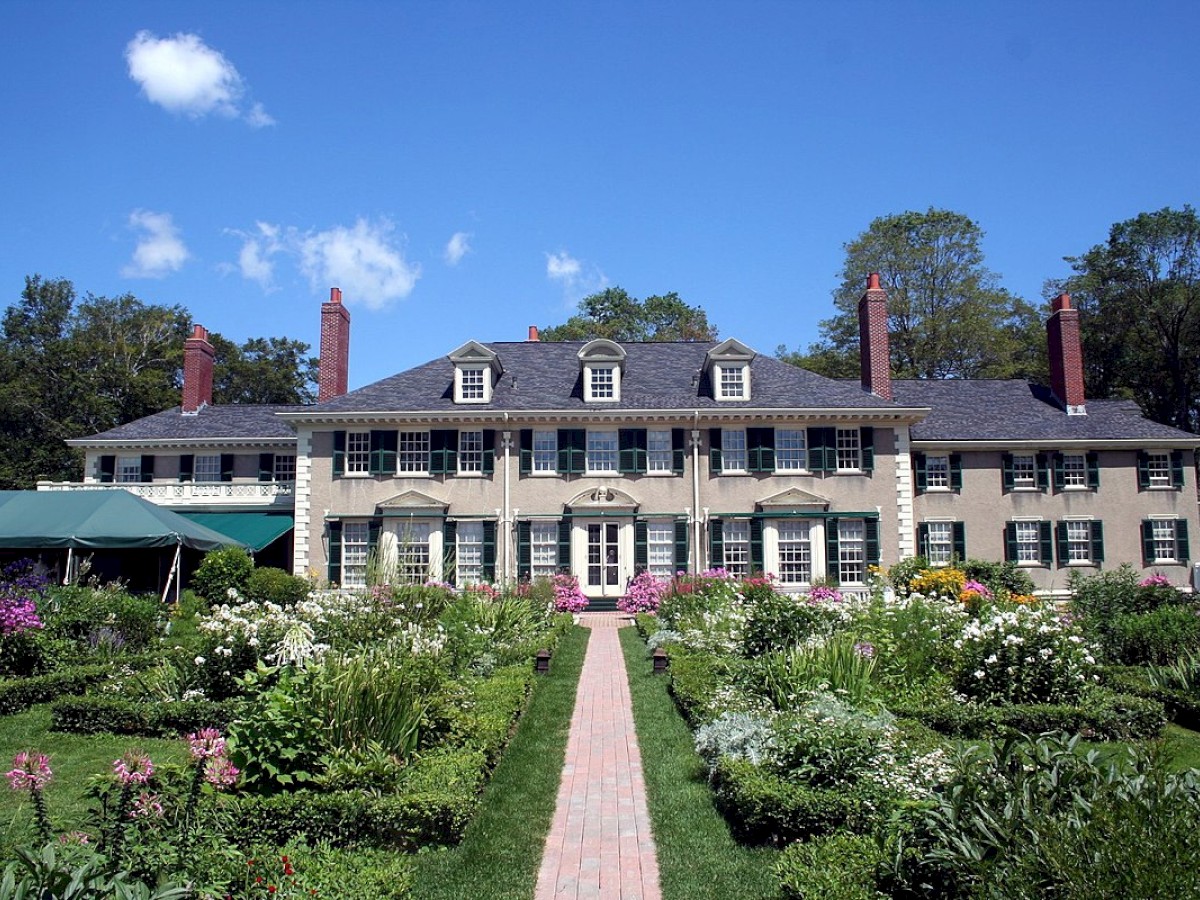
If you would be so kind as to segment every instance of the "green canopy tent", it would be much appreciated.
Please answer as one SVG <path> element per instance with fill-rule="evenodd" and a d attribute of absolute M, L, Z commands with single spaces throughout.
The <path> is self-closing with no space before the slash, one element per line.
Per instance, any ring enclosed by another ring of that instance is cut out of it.
<path fill-rule="evenodd" d="M 118 488 L 98 490 L 72 491 L 0 491 L 0 549 L 67 549 L 69 574 L 75 551 L 175 547 L 175 557 L 163 593 L 164 600 L 174 579 L 177 597 L 180 553 L 184 547 L 204 552 L 226 546 L 246 546 L 241 542 Z"/>

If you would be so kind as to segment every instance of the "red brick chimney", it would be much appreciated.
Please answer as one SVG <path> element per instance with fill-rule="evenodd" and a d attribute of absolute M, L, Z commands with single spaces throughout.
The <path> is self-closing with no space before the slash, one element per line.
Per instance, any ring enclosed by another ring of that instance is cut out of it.
<path fill-rule="evenodd" d="M 208 340 L 208 334 L 205 328 L 197 324 L 193 328 L 193 335 L 185 340 L 182 400 L 182 413 L 186 415 L 195 415 L 204 406 L 212 404 L 214 361 L 215 353 L 214 348 Z"/>
<path fill-rule="evenodd" d="M 540 340 L 538 328 L 536 325 L 530 325 L 528 329 L 528 336 L 527 340 L 530 342 L 539 342 Z"/>
<path fill-rule="evenodd" d="M 887 294 L 880 284 L 880 277 L 876 272 L 869 275 L 866 291 L 860 299 L 858 309 L 860 336 L 860 370 L 863 389 L 889 401 L 893 399 L 890 372 L 890 358 L 888 328 Z"/>
<path fill-rule="evenodd" d="M 1055 397 L 1065 408 L 1068 415 L 1086 415 L 1083 367 L 1079 318 L 1079 310 L 1072 308 L 1069 294 L 1062 293 L 1052 301 L 1052 313 L 1046 323 L 1051 379 L 1051 388 Z"/>
<path fill-rule="evenodd" d="M 318 371 L 318 401 L 323 402 L 344 395 L 348 389 L 348 379 L 350 315 L 347 309 L 342 305 L 341 290 L 335 286 L 330 292 L 330 300 L 322 304 L 321 317 L 320 352 Z"/>

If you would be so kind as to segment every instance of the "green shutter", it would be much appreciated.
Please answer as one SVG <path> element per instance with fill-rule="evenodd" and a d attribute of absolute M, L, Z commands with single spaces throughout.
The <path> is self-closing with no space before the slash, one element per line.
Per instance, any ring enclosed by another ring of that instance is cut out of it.
<path fill-rule="evenodd" d="M 1138 450 L 1137 454 L 1138 486 L 1140 491 L 1146 491 L 1150 486 L 1149 455 L 1146 451 Z"/>
<path fill-rule="evenodd" d="M 99 457 L 99 481 L 102 483 L 111 483 L 115 481 L 115 475 L 116 459 L 115 455 L 103 455 Z"/>
<path fill-rule="evenodd" d="M 1002 488 L 1005 493 L 1010 492 L 1014 490 L 1015 477 L 1013 465 L 1013 455 L 1009 453 L 1002 453 Z"/>
<path fill-rule="evenodd" d="M 1091 522 L 1091 558 L 1093 563 L 1098 565 L 1104 561 L 1104 546 L 1102 521 L 1096 520 Z"/>
<path fill-rule="evenodd" d="M 457 448 L 458 434 L 457 430 L 448 430 L 440 429 L 430 431 L 430 461 L 429 470 L 431 474 L 457 474 Z"/>
<path fill-rule="evenodd" d="M 815 473 L 822 472 L 836 471 L 837 466 L 836 437 L 836 427 L 815 427 L 807 429 L 807 436 L 809 463 L 809 470 Z"/>
<path fill-rule="evenodd" d="M 559 429 L 557 433 L 558 451 L 558 474 L 583 474 L 586 469 L 586 429 Z"/>
<path fill-rule="evenodd" d="M 687 522 L 681 520 L 675 522 L 675 549 L 674 556 L 675 568 L 677 572 L 685 572 L 688 568 L 688 562 L 689 526 Z"/>
<path fill-rule="evenodd" d="M 1005 526 L 1005 561 L 1012 562 L 1017 562 L 1018 558 L 1018 554 L 1016 530 L 1016 522 L 1008 522 Z"/>
<path fill-rule="evenodd" d="M 230 482 L 233 480 L 234 468 L 234 454 L 220 454 L 221 482 Z"/>
<path fill-rule="evenodd" d="M 773 472 L 775 468 L 775 437 L 774 428 L 747 428 L 746 433 L 748 471 L 763 472 Z"/>
<path fill-rule="evenodd" d="M 531 578 L 531 523 L 527 521 L 519 521 L 517 525 L 517 573 L 518 579 L 527 580 Z"/>
<path fill-rule="evenodd" d="M 641 474 L 647 471 L 647 429 L 618 429 L 619 471 L 624 474 Z"/>
<path fill-rule="evenodd" d="M 571 538 L 572 524 L 570 518 L 564 518 L 559 521 L 558 532 L 558 566 L 561 572 L 569 572 L 571 568 Z"/>
<path fill-rule="evenodd" d="M 861 470 L 866 471 L 873 471 L 875 455 L 874 450 L 874 435 L 875 429 L 871 426 L 860 427 Z"/>
<path fill-rule="evenodd" d="M 635 573 L 640 574 L 648 569 L 648 526 L 647 522 L 640 520 L 634 522 L 634 561 Z"/>
<path fill-rule="evenodd" d="M 961 522 L 953 522 L 952 527 L 953 557 L 956 562 L 961 562 L 967 558 L 965 535 L 965 523 Z"/>
<path fill-rule="evenodd" d="M 913 454 L 913 462 L 915 489 L 918 494 L 926 492 L 928 484 L 926 462 L 926 454 L 919 452 Z M 925 552 L 920 555 L 927 555 Z"/>
<path fill-rule="evenodd" d="M 929 536 L 929 525 L 926 523 L 920 523 L 917 529 L 918 555 L 928 560 L 930 555 Z"/>
<path fill-rule="evenodd" d="M 194 476 L 194 454 L 182 454 L 180 457 L 179 470 L 179 481 L 183 482 L 188 481 L 192 481 Z"/>
<path fill-rule="evenodd" d="M 683 474 L 685 465 L 685 447 L 686 433 L 684 428 L 674 428 L 672 431 L 672 469 L 675 474 Z"/>
<path fill-rule="evenodd" d="M 963 476 L 962 469 L 962 454 L 950 454 L 949 459 L 949 474 L 950 486 L 952 490 L 957 493 L 961 493 L 962 489 Z"/>
<path fill-rule="evenodd" d="M 878 565 L 881 558 L 880 535 L 880 524 L 878 518 L 866 518 L 864 522 L 865 548 L 865 561 L 867 565 Z"/>
<path fill-rule="evenodd" d="M 1153 522 L 1147 519 L 1142 521 L 1141 525 L 1142 547 L 1143 566 L 1147 567 L 1152 565 L 1156 558 L 1154 550 L 1153 531 Z"/>
<path fill-rule="evenodd" d="M 1086 465 L 1086 472 L 1087 484 L 1089 488 L 1094 490 L 1099 487 L 1100 479 L 1100 474 L 1098 460 L 1098 453 L 1094 452 L 1088 452 L 1085 457 Z"/>
<path fill-rule="evenodd" d="M 751 574 L 763 574 L 765 570 L 765 556 L 763 534 L 763 522 L 761 517 L 751 517 L 749 525 Z"/>
<path fill-rule="evenodd" d="M 330 584 L 340 584 L 342 575 L 342 523 L 338 521 L 329 521 L 328 526 L 328 580 Z"/>
<path fill-rule="evenodd" d="M 1043 565 L 1049 566 L 1053 565 L 1053 523 L 1049 521 L 1039 521 L 1040 543 L 1039 549 L 1040 563 Z"/>
<path fill-rule="evenodd" d="M 457 522 L 452 520 L 446 520 L 443 525 L 442 535 L 443 541 L 443 556 L 442 579 L 451 584 L 457 584 Z"/>
<path fill-rule="evenodd" d="M 719 519 L 710 519 L 709 524 L 709 555 L 708 568 L 713 569 L 723 568 L 724 564 L 723 539 L 723 522 Z"/>
<path fill-rule="evenodd" d="M 1069 561 L 1069 549 L 1067 529 L 1067 523 L 1064 521 L 1059 521 L 1056 525 L 1056 538 L 1058 562 L 1058 567 L 1066 567 Z"/>
<path fill-rule="evenodd" d="M 825 523 L 826 561 L 826 579 L 832 584 L 837 586 L 840 582 L 840 575 L 839 564 L 840 558 L 839 547 L 838 518 L 828 518 Z"/>
<path fill-rule="evenodd" d="M 155 456 L 147 454 L 141 455 L 140 464 L 140 480 L 143 482 L 150 482 L 154 480 Z"/>
<path fill-rule="evenodd" d="M 1185 562 L 1189 560 L 1190 556 L 1188 534 L 1188 523 L 1186 519 L 1178 519 L 1175 523 L 1176 559 L 1179 562 Z"/>
<path fill-rule="evenodd" d="M 1048 454 L 1042 453 L 1035 454 L 1035 474 L 1036 484 L 1039 490 L 1045 492 L 1049 486 L 1049 464 Z"/>
<path fill-rule="evenodd" d="M 333 445 L 332 470 L 332 474 L 336 476 L 344 475 L 345 469 L 346 443 L 346 432 L 343 430 L 338 430 L 333 433 L 334 440 Z"/>
<path fill-rule="evenodd" d="M 1184 484 L 1183 450 L 1173 450 L 1170 454 L 1170 459 L 1172 478 L 1172 483 L 1175 488 L 1182 488 Z"/>
<path fill-rule="evenodd" d="M 709 435 L 710 467 L 710 473 L 719 474 L 723 471 L 722 448 L 722 428 L 709 428 Z"/>
<path fill-rule="evenodd" d="M 483 535 L 482 557 L 483 579 L 489 582 L 494 582 L 496 577 L 497 532 L 497 526 L 495 520 L 486 520 L 482 523 Z"/>
<path fill-rule="evenodd" d="M 493 474 L 495 468 L 496 430 L 488 429 L 482 430 L 482 470 L 483 474 Z"/>
<path fill-rule="evenodd" d="M 525 475 L 531 474 L 533 470 L 533 429 L 521 429 L 519 433 L 520 446 L 519 451 L 519 475 Z"/>
<path fill-rule="evenodd" d="M 1060 452 L 1056 452 L 1052 454 L 1053 474 L 1053 487 L 1055 492 L 1061 492 L 1065 486 L 1064 458 L 1064 454 Z"/>
<path fill-rule="evenodd" d="M 271 453 L 259 453 L 259 467 L 258 480 L 261 482 L 270 482 L 274 480 L 274 466 L 275 454 Z"/>

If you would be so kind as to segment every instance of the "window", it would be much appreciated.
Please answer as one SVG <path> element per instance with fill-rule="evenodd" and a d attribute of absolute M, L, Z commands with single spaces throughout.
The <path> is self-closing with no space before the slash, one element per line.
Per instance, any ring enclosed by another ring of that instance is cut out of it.
<path fill-rule="evenodd" d="M 430 577 L 431 573 L 430 537 L 432 528 L 428 522 L 413 522 L 405 524 L 398 536 L 399 540 L 397 558 L 397 577 L 403 583 L 422 583 Z"/>
<path fill-rule="evenodd" d="M 1041 564 L 1040 540 L 1041 536 L 1040 522 L 1034 521 L 1020 521 L 1015 523 L 1016 561 L 1020 564 Z"/>
<path fill-rule="evenodd" d="M 1031 454 L 1013 455 L 1012 460 L 1013 484 L 1014 489 L 1037 489 L 1037 472 L 1036 457 Z"/>
<path fill-rule="evenodd" d="M 733 576 L 744 577 L 750 575 L 750 524 L 748 520 L 728 520 L 723 523 L 723 535 L 724 569 Z"/>
<path fill-rule="evenodd" d="M 811 583 L 812 573 L 811 524 L 806 521 L 781 520 L 777 526 L 778 554 L 778 576 L 781 583 L 787 585 L 803 585 Z"/>
<path fill-rule="evenodd" d="M 953 523 L 932 521 L 926 524 L 928 538 L 927 555 L 930 565 L 937 566 L 945 566 L 951 563 L 953 556 Z"/>
<path fill-rule="evenodd" d="M 557 472 L 557 431 L 534 431 L 533 436 L 533 471 L 538 472 Z"/>
<path fill-rule="evenodd" d="M 296 476 L 296 456 L 276 454 L 274 457 L 274 466 L 273 473 L 274 481 L 279 482 L 290 482 L 295 480 Z"/>
<path fill-rule="evenodd" d="M 483 523 L 479 521 L 467 521 L 457 523 L 455 552 L 456 564 L 457 582 L 459 586 L 483 582 Z"/>
<path fill-rule="evenodd" d="M 1147 468 L 1149 475 L 1149 487 L 1154 488 L 1162 488 L 1173 487 L 1170 454 L 1166 452 L 1148 452 L 1147 457 Z"/>
<path fill-rule="evenodd" d="M 370 469 L 370 431 L 347 431 L 346 436 L 345 473 L 350 474 L 367 474 Z"/>
<path fill-rule="evenodd" d="M 430 442 L 430 436 L 427 431 L 413 432 L 400 431 L 398 441 L 397 469 L 399 472 L 424 473 L 429 472 Z"/>
<path fill-rule="evenodd" d="M 926 474 L 926 486 L 928 490 L 950 490 L 950 472 L 949 457 L 945 455 L 930 455 L 925 458 Z"/>
<path fill-rule="evenodd" d="M 1092 562 L 1092 553 L 1091 549 L 1092 537 L 1092 523 L 1088 521 L 1066 521 L 1065 525 L 1067 552 L 1067 563 L 1088 564 Z"/>
<path fill-rule="evenodd" d="M 674 523 L 670 521 L 660 521 L 647 523 L 647 548 L 648 570 L 655 577 L 672 578 L 675 573 L 675 534 Z"/>
<path fill-rule="evenodd" d="M 862 519 L 839 519 L 838 524 L 838 573 L 839 583 L 843 585 L 864 583 L 866 574 L 865 565 L 865 527 Z"/>
<path fill-rule="evenodd" d="M 586 465 L 588 473 L 609 472 L 614 472 L 618 471 L 619 448 L 617 431 L 589 431 L 587 437 L 587 458 Z"/>
<path fill-rule="evenodd" d="M 195 455 L 194 460 L 194 481 L 199 482 L 221 482 L 221 458 L 219 454 L 212 455 Z"/>
<path fill-rule="evenodd" d="M 1173 563 L 1179 561 L 1177 553 L 1177 528 L 1178 520 L 1170 519 L 1151 519 L 1153 556 L 1150 561 L 1154 563 Z"/>
<path fill-rule="evenodd" d="M 458 368 L 459 382 L 459 402 L 487 402 L 487 384 L 488 370 L 482 367 L 465 367 Z"/>
<path fill-rule="evenodd" d="M 742 429 L 723 429 L 721 433 L 721 447 L 722 471 L 746 472 L 747 462 L 746 432 Z"/>
<path fill-rule="evenodd" d="M 1087 462 L 1084 454 L 1063 454 L 1062 459 L 1063 487 L 1067 489 L 1079 489 L 1088 487 L 1087 468 Z"/>
<path fill-rule="evenodd" d="M 647 470 L 651 472 L 673 472 L 673 447 L 671 430 L 665 431 L 647 431 Z"/>
<path fill-rule="evenodd" d="M 369 522 L 344 522 L 342 526 L 342 574 L 341 588 L 364 588 L 367 584 L 367 567 L 369 544 Z"/>
<path fill-rule="evenodd" d="M 837 451 L 837 471 L 851 471 L 861 469 L 861 451 L 860 432 L 858 428 L 840 428 L 836 429 Z"/>
<path fill-rule="evenodd" d="M 803 471 L 807 469 L 806 433 L 803 429 L 775 429 L 775 471 Z"/>
<path fill-rule="evenodd" d="M 141 481 L 141 456 L 133 456 L 131 457 L 120 457 L 118 461 L 117 474 L 116 481 L 124 483 L 135 483 Z"/>
<path fill-rule="evenodd" d="M 483 466 L 483 431 L 460 431 L 458 435 L 459 443 L 457 457 L 458 473 L 471 473 L 482 472 Z"/>
<path fill-rule="evenodd" d="M 558 572 L 558 523 L 551 521 L 534 521 L 530 526 L 531 576 L 535 578 L 550 578 Z"/>
<path fill-rule="evenodd" d="M 747 399 L 746 382 L 746 366 L 732 366 L 722 365 L 718 367 L 719 373 L 718 399 Z"/>
<path fill-rule="evenodd" d="M 617 399 L 616 390 L 616 366 L 587 366 L 588 382 L 588 399 L 593 401 Z"/>

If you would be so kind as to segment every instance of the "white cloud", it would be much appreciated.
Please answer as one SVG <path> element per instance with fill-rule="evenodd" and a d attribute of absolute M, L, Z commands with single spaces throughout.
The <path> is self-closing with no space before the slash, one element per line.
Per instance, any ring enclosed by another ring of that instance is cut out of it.
<path fill-rule="evenodd" d="M 275 289 L 274 276 L 274 257 L 286 249 L 279 227 L 265 222 L 256 222 L 256 232 L 248 233 L 236 231 L 230 232 L 243 238 L 243 245 L 239 252 L 237 268 L 245 279 L 257 282 L 263 290 L 269 292 Z"/>
<path fill-rule="evenodd" d="M 598 267 L 584 263 L 574 258 L 565 250 L 558 253 L 546 253 L 546 275 L 550 280 L 558 282 L 562 287 L 564 299 L 568 305 L 572 305 L 585 296 L 600 290 L 608 285 L 608 279 Z"/>
<path fill-rule="evenodd" d="M 451 267 L 457 266 L 464 256 L 471 251 L 470 241 L 472 234 L 464 232 L 456 232 L 449 240 L 444 250 L 444 261 Z"/>
<path fill-rule="evenodd" d="M 243 118 L 253 127 L 273 125 L 274 121 L 258 102 L 244 108 L 245 83 L 235 67 L 218 51 L 206 45 L 198 35 L 181 33 L 161 40 L 149 31 L 140 31 L 127 45 L 125 52 L 129 75 L 139 85 L 147 99 L 169 111 L 197 118 L 214 113 L 230 118 Z"/>
<path fill-rule="evenodd" d="M 352 228 L 340 226 L 324 231 L 295 235 L 301 271 L 310 281 L 315 291 L 335 284 L 342 288 L 351 302 L 360 300 L 371 309 L 381 309 L 394 300 L 405 297 L 412 291 L 421 273 L 419 265 L 408 262 L 393 236 L 394 227 L 386 219 L 375 224 L 360 218 Z"/>
<path fill-rule="evenodd" d="M 188 259 L 190 255 L 170 214 L 138 209 L 129 215 L 129 226 L 143 232 L 130 263 L 122 269 L 122 276 L 137 278 L 160 278 L 179 270 Z"/>
<path fill-rule="evenodd" d="M 579 261 L 573 258 L 564 251 L 557 254 L 546 254 L 547 260 L 546 272 L 549 279 L 567 282 L 579 277 L 581 270 L 581 265 Z"/>

